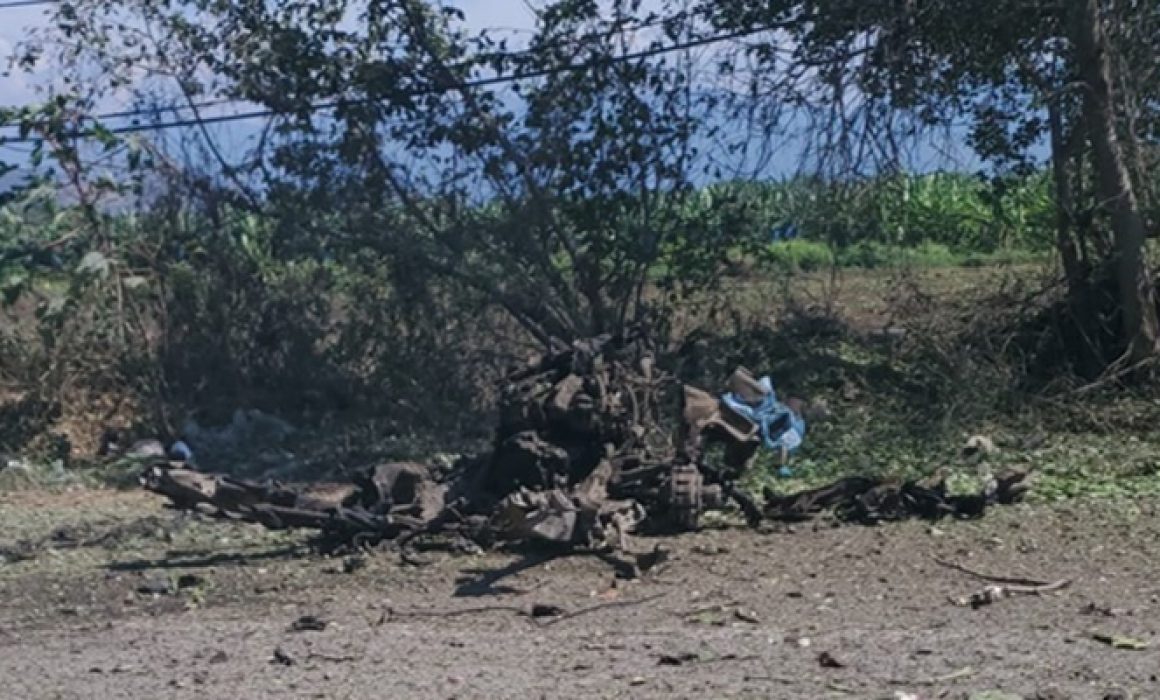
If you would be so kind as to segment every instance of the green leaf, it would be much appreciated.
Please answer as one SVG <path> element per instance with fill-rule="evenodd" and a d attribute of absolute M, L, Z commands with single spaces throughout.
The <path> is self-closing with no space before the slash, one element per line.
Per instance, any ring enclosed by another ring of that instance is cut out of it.
<path fill-rule="evenodd" d="M 92 138 L 104 146 L 106 151 L 116 147 L 119 141 L 116 135 L 106 127 L 98 123 L 93 126 L 92 131 Z"/>
<path fill-rule="evenodd" d="M 97 251 L 91 251 L 83 256 L 76 269 L 76 273 L 102 276 L 107 274 L 110 268 L 110 262 L 106 256 Z"/>

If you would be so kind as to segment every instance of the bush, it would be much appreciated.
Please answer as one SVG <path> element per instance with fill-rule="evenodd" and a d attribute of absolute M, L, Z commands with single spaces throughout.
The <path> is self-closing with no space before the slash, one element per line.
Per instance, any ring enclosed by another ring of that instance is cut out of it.
<path fill-rule="evenodd" d="M 763 262 L 781 270 L 810 272 L 815 271 L 833 266 L 835 259 L 834 253 L 827 244 L 814 241 L 802 240 L 792 240 L 769 244 L 764 252 Z"/>
<path fill-rule="evenodd" d="M 889 266 L 898 263 L 899 257 L 897 249 L 882 244 L 869 241 L 864 241 L 839 250 L 836 258 L 839 265 L 843 267 L 854 267 L 871 269 Z"/>

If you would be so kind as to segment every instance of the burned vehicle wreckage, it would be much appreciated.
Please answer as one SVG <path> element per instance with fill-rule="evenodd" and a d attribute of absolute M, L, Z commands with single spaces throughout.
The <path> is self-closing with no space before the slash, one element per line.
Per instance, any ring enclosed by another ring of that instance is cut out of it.
<path fill-rule="evenodd" d="M 270 528 L 309 528 L 319 530 L 321 547 L 332 550 L 392 541 L 402 546 L 428 535 L 452 536 L 484 547 L 503 542 L 540 541 L 567 547 L 627 549 L 627 536 L 637 532 L 678 532 L 697 528 L 704 512 L 736 505 L 752 526 L 764 520 L 798 520 L 826 509 L 851 520 L 873 521 L 913 516 L 977 515 L 990 503 L 1018 501 L 1026 489 L 1022 471 L 991 477 L 980 495 L 950 496 L 940 475 L 912 483 L 852 476 L 820 489 L 779 496 L 767 489 L 761 505 L 737 485 L 763 444 L 785 453 L 802 440 L 801 403 L 779 403 L 768 381 L 759 381 L 741 367 L 727 381 L 728 392 L 721 396 L 678 382 L 655 365 L 655 353 L 645 333 L 635 332 L 577 342 L 510 373 L 504 380 L 492 450 L 461 459 L 448 469 L 412 462 L 385 463 L 356 473 L 347 483 L 291 484 L 252 481 L 201 472 L 180 463 L 160 460 L 149 465 L 139 479 L 145 488 L 169 498 L 177 508 L 206 509 L 224 517 L 259 523 Z"/>

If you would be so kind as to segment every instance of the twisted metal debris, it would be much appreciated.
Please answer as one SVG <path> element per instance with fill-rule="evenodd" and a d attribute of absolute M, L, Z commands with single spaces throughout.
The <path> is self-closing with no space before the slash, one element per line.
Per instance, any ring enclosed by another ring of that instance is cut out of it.
<path fill-rule="evenodd" d="M 575 343 L 505 377 L 492 448 L 487 453 L 462 459 L 444 474 L 419 463 L 389 463 L 365 469 L 345 484 L 287 485 L 255 482 L 199 472 L 179 464 L 157 461 L 140 476 L 143 487 L 167 497 L 179 508 L 211 509 L 224 517 L 259 523 L 270 528 L 311 528 L 320 531 L 322 544 L 329 549 L 393 541 L 402 546 L 424 535 L 451 535 L 485 547 L 504 542 L 536 540 L 569 547 L 626 549 L 629 533 L 697 529 L 702 513 L 736 503 L 753 526 L 765 519 L 796 520 L 829 508 L 853 520 L 872 521 L 915 515 L 930 517 L 975 515 L 991 503 L 1016 501 L 1025 492 L 1022 475 L 1006 475 L 978 497 L 948 496 L 942 478 L 902 484 L 859 477 L 841 480 L 830 486 L 787 496 L 767 492 L 761 506 L 736 487 L 762 441 L 754 424 L 730 409 L 714 394 L 679 383 L 656 367 L 655 351 L 644 332 L 634 331 Z M 743 396 L 761 389 L 749 373 L 740 368 L 727 382 L 730 391 Z M 713 442 L 723 443 L 723 457 L 717 462 L 706 457 Z"/>

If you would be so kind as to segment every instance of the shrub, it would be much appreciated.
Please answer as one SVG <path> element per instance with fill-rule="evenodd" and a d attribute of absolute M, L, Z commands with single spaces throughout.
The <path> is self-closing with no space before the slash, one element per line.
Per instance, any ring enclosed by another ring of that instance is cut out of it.
<path fill-rule="evenodd" d="M 820 242 L 804 240 L 790 240 L 770 244 L 766 247 L 763 257 L 763 262 L 781 270 L 810 272 L 815 271 L 833 266 L 835 259 L 834 253 L 828 245 Z"/>

